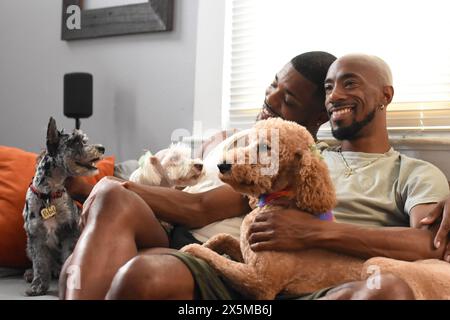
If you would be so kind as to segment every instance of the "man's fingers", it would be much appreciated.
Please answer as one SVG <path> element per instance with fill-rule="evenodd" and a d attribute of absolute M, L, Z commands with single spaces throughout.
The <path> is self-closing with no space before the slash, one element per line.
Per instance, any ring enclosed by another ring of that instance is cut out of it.
<path fill-rule="evenodd" d="M 435 222 L 442 214 L 442 212 L 444 208 L 444 202 L 439 202 L 434 208 L 434 209 L 430 211 L 426 217 L 419 221 L 423 225 L 429 225 Z"/>
<path fill-rule="evenodd" d="M 253 233 L 250 235 L 248 240 L 251 246 L 252 245 L 261 242 L 263 242 L 271 240 L 273 237 L 273 232 L 269 231 L 267 232 L 261 232 Z"/>
<path fill-rule="evenodd" d="M 434 244 L 436 248 L 439 248 L 441 244 L 445 243 L 445 241 L 447 238 L 450 232 L 450 215 L 448 206 L 444 205 L 443 204 L 441 213 L 442 215 L 442 220 L 441 220 L 439 228 L 434 240 Z"/>
<path fill-rule="evenodd" d="M 80 229 L 80 231 L 83 231 L 86 225 L 86 218 L 87 218 L 85 214 L 81 214 L 80 219 L 78 225 Z"/>
<path fill-rule="evenodd" d="M 448 243 L 446 248 L 446 252 L 444 254 L 444 259 L 448 262 L 450 263 L 450 243 Z"/>
<path fill-rule="evenodd" d="M 249 230 L 248 229 L 249 234 L 260 232 L 265 232 L 271 229 L 270 226 L 270 224 L 266 222 L 255 222 L 250 225 Z"/>
<path fill-rule="evenodd" d="M 97 196 L 93 193 L 88 197 L 83 205 L 82 211 L 80 215 L 79 226 L 82 231 L 85 227 L 86 226 L 89 214 L 89 210 L 92 205 L 94 200 L 96 197 Z"/>
<path fill-rule="evenodd" d="M 450 226 L 449 224 L 442 221 L 442 222 L 436 235 L 434 240 L 434 244 L 436 249 L 440 247 L 441 244 L 445 243 L 445 239 L 446 239 L 448 235 L 450 230 Z"/>
<path fill-rule="evenodd" d="M 252 244 L 250 246 L 251 249 L 256 252 L 258 251 L 273 250 L 274 250 L 275 246 L 275 242 L 271 241 L 263 241 L 265 242 L 260 242 Z"/>
<path fill-rule="evenodd" d="M 255 218 L 254 222 L 266 222 L 270 221 L 273 217 L 276 211 L 276 210 L 272 211 L 267 211 L 259 213 L 258 214 Z"/>
<path fill-rule="evenodd" d="M 120 182 L 124 182 L 127 180 L 124 180 L 124 179 L 113 176 L 107 176 L 106 179 L 108 180 Z"/>

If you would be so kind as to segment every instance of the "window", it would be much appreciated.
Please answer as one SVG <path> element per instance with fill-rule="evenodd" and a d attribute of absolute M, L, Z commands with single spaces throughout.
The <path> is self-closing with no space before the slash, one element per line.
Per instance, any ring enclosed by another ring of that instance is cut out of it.
<path fill-rule="evenodd" d="M 327 51 L 337 56 L 355 52 L 360 52 L 377 55 L 385 60 L 391 67 L 394 79 L 395 94 L 393 103 L 388 107 L 388 125 L 390 132 L 409 130 L 433 132 L 440 130 L 450 131 L 450 42 L 447 37 L 450 27 L 445 0 L 412 0 L 407 2 L 386 0 L 371 1 L 347 0 L 335 1 L 331 0 L 315 1 L 291 0 L 234 0 L 229 2 L 230 37 L 225 41 L 225 57 L 229 63 L 224 72 L 224 83 L 229 85 L 224 88 L 223 127 L 247 128 L 253 124 L 257 113 L 261 106 L 265 89 L 283 64 L 299 53 L 315 50 Z M 325 134 L 330 131 L 322 129 L 320 133 Z"/>

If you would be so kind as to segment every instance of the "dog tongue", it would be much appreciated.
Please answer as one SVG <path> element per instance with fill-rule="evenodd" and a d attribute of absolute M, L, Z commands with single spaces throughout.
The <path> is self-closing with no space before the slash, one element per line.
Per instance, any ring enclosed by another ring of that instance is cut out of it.
<path fill-rule="evenodd" d="M 98 169 L 95 166 L 96 162 L 100 160 L 101 159 L 98 158 L 94 159 L 89 162 L 85 163 L 79 162 L 77 161 L 76 163 L 80 166 L 84 167 L 90 170 L 94 169 Z"/>

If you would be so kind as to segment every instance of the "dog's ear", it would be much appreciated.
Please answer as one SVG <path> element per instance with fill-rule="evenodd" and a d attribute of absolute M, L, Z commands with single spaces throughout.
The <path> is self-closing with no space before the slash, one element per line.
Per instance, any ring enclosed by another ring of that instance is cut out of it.
<path fill-rule="evenodd" d="M 56 121 L 51 117 L 48 124 L 47 133 L 47 143 L 46 141 L 47 146 L 47 150 L 50 156 L 52 156 L 56 155 L 59 143 L 60 135 L 57 129 L 56 125 Z"/>
<path fill-rule="evenodd" d="M 149 161 L 150 163 L 159 175 L 161 179 L 160 186 L 167 187 L 172 187 L 173 185 L 172 181 L 169 178 L 166 171 L 162 166 L 159 159 L 155 156 L 150 156 Z"/>
<path fill-rule="evenodd" d="M 325 213 L 331 210 L 336 204 L 335 190 L 329 174 L 327 166 L 324 162 L 318 155 L 311 151 L 307 150 L 296 154 L 296 158 L 298 165 L 296 184 L 296 199 L 297 207 L 301 210 L 315 214 Z"/>

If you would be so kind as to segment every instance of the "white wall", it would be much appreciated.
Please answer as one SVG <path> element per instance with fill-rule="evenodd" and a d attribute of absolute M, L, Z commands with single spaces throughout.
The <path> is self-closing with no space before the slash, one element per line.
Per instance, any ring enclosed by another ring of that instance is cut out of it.
<path fill-rule="evenodd" d="M 226 0 L 199 0 L 198 11 L 197 42 L 195 80 L 194 115 L 194 135 L 198 136 L 203 134 L 207 135 L 209 130 L 221 130 L 221 116 L 223 93 L 223 80 L 224 68 L 228 67 L 227 62 L 224 58 L 225 15 L 226 8 L 228 10 Z"/>
<path fill-rule="evenodd" d="M 89 135 L 91 141 L 104 144 L 108 154 L 115 154 L 119 161 L 138 157 L 144 147 L 157 150 L 168 145 L 172 131 L 177 128 L 192 129 L 193 113 L 197 19 L 198 0 L 175 0 L 174 31 L 75 41 L 68 42 L 60 40 L 62 0 L 0 0 L 0 144 L 14 146 L 37 152 L 45 145 L 45 132 L 49 116 L 55 116 L 58 125 L 72 130 L 75 121 L 63 117 L 63 74 L 70 72 L 91 72 L 94 77 L 94 113 L 91 118 L 82 120 L 81 128 Z"/>

